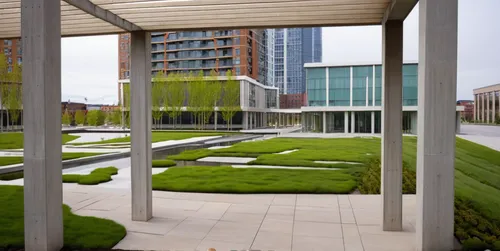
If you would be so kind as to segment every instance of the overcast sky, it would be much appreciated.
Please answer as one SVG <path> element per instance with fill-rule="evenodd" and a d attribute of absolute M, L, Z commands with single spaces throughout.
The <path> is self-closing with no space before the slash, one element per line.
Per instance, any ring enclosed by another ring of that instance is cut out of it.
<path fill-rule="evenodd" d="M 500 0 L 459 0 L 458 38 L 458 80 L 457 99 L 472 99 L 472 89 L 488 85 L 500 83 L 500 16 L 498 12 L 500 8 Z M 82 101 L 86 97 L 89 103 L 116 103 L 118 98 L 117 82 L 118 78 L 118 37 L 114 36 L 100 36 L 77 38 L 64 38 L 62 42 L 62 85 L 63 101 L 70 99 L 75 102 Z M 354 62 L 381 62 L 381 26 L 370 26 L 368 27 L 329 27 L 323 29 L 323 62 L 329 62 L 341 64 L 348 64 Z M 418 4 L 404 23 L 404 60 L 411 61 L 418 61 Z"/>

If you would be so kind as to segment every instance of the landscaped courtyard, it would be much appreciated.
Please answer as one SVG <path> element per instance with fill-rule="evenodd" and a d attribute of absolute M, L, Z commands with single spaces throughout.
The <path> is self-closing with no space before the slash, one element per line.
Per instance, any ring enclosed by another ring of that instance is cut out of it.
<path fill-rule="evenodd" d="M 342 224 L 340 235 L 345 240 L 347 232 L 343 230 L 352 218 L 360 222 L 355 224 L 360 232 L 366 224 L 378 224 L 379 210 L 367 210 L 368 204 L 362 206 L 357 198 L 373 202 L 376 197 L 364 197 L 356 194 L 380 194 L 380 137 L 356 137 L 327 139 L 313 138 L 276 138 L 238 143 L 234 145 L 191 150 L 162 159 L 153 160 L 153 185 L 155 206 L 154 217 L 178 218 L 175 226 L 160 232 L 166 238 L 185 236 L 177 232 L 201 228 L 205 234 L 194 247 L 209 247 L 220 239 L 211 236 L 212 231 L 204 227 L 215 227 L 233 222 L 249 224 L 249 228 L 258 222 L 266 225 L 273 224 L 290 224 L 288 217 L 293 214 L 297 217 L 297 202 L 307 214 L 318 214 L 314 220 L 304 220 L 318 223 L 325 218 L 324 227 Z M 500 227 L 500 152 L 457 137 L 456 142 L 455 183 L 455 234 L 467 250 L 479 250 L 484 247 L 499 251 Z M 103 165 L 80 172 L 65 174 L 62 180 L 76 184 L 65 184 L 65 190 L 72 191 L 90 191 L 99 199 L 98 203 L 75 209 L 77 214 L 92 215 L 115 220 L 132 232 L 116 247 L 123 248 L 143 248 L 150 247 L 144 242 L 141 247 L 130 241 L 147 238 L 134 231 L 153 231 L 137 223 L 130 222 L 130 198 L 122 195 L 107 201 L 97 195 L 113 187 L 130 188 L 130 164 L 117 164 L 116 168 Z M 245 199 L 262 193 L 258 200 L 268 203 L 267 210 L 286 210 L 279 213 L 289 216 L 277 216 L 267 213 L 253 223 L 230 218 L 235 217 L 252 217 L 253 212 L 228 212 L 212 209 L 206 209 L 210 216 L 202 215 L 203 207 L 217 207 L 218 199 L 214 193 L 221 193 L 221 199 L 235 193 L 245 197 L 231 197 L 227 210 L 238 207 L 238 203 L 247 204 L 254 203 Z M 403 137 L 403 193 L 416 194 L 416 137 Z M 301 199 L 316 194 L 354 194 L 347 197 L 336 197 L 335 201 L 349 204 L 351 212 L 342 214 L 342 205 L 330 205 L 331 195 L 316 195 L 319 201 L 325 199 L 329 203 L 307 207 L 307 203 L 299 202 L 299 194 L 305 194 Z M 185 162 L 204 164 L 201 159 L 214 158 L 252 158 L 244 165 L 222 163 L 218 166 L 173 166 Z M 255 229 L 254 242 L 243 245 L 247 240 L 233 242 L 234 246 L 243 248 L 266 247 L 263 242 L 267 229 L 262 232 Z M 190 202 L 177 211 L 167 201 L 176 198 L 190 198 Z M 292 226 L 292 236 L 298 240 L 297 247 L 307 242 L 300 234 L 300 230 Z M 415 196 L 405 197 L 405 210 L 415 210 Z M 294 198 L 294 203 L 275 204 L 271 198 Z M 405 221 L 410 225 L 414 224 L 414 216 L 405 212 Z M 191 232 L 183 247 L 190 247 L 193 236 Z M 80 201 L 70 206 L 80 205 L 81 201 L 65 196 L 65 201 Z M 362 212 L 372 214 L 373 220 L 365 219 Z M 337 245 L 333 242 L 317 239 L 318 243 Z M 358 238 L 364 243 L 370 240 L 362 234 Z M 300 219 L 291 221 L 292 225 L 304 223 Z M 99 212 L 92 209 L 100 210 L 98 204 L 102 204 L 106 211 Z M 339 219 L 328 222 L 331 217 L 337 214 Z M 112 247 L 109 241 L 99 247 Z M 332 238 L 320 234 L 314 238 Z M 20 220 L 12 217 L 14 226 Z M 110 236 L 118 241 L 122 237 Z M 329 213 L 319 213 L 321 208 Z M 9 243 L 1 243 L 4 247 Z M 191 192 L 186 194 L 177 192 Z"/>

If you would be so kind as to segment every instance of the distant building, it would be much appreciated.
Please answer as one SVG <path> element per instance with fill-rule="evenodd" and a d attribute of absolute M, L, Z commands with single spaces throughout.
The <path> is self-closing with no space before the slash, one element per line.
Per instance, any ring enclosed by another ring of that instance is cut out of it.
<path fill-rule="evenodd" d="M 322 32 L 321 28 L 292 28 L 290 29 L 275 29 L 268 32 L 273 40 L 267 43 L 267 48 L 268 54 L 274 53 L 272 60 L 273 64 L 271 69 L 274 71 L 272 85 L 280 89 L 280 94 L 298 94 L 305 93 L 306 89 L 306 75 L 304 67 L 304 63 L 318 63 L 322 61 Z"/>
<path fill-rule="evenodd" d="M 338 65 L 318 63 L 304 64 L 307 72 L 307 106 L 301 108 L 303 131 L 331 133 L 332 132 L 351 133 L 381 133 L 382 117 L 382 65 L 378 63 L 362 63 L 351 65 Z M 402 72 L 402 112 L 402 133 L 417 134 L 418 104 L 418 63 L 403 63 Z M 459 131 L 460 113 L 464 107 L 457 106 L 455 115 L 457 124 L 455 129 Z"/>
<path fill-rule="evenodd" d="M 472 100 L 458 100 L 457 102 L 457 106 L 462 106 L 464 107 L 464 111 L 461 112 L 461 118 L 466 121 L 470 121 L 474 120 L 474 101 Z"/>
<path fill-rule="evenodd" d="M 280 101 L 280 109 L 297 109 L 302 107 L 303 106 L 307 106 L 307 96 L 304 92 L 303 94 L 281 94 L 279 99 Z"/>
<path fill-rule="evenodd" d="M 110 112 L 118 110 L 120 110 L 121 107 L 117 105 L 102 105 L 100 108 L 101 111 L 106 112 Z"/>
<path fill-rule="evenodd" d="M 500 100 L 500 84 L 496 84 L 479 88 L 473 90 L 474 98 L 474 108 L 473 112 L 474 120 L 478 122 L 487 123 L 495 123 L 500 117 L 500 106 L 499 108 Z"/>
<path fill-rule="evenodd" d="M 101 110 L 101 107 L 104 105 L 100 104 L 87 104 L 87 109 L 88 111 L 95 110 Z"/>
<path fill-rule="evenodd" d="M 21 40 L 19 39 L 6 39 L 0 42 L 0 54 L 4 54 L 7 60 L 7 62 L 9 66 L 8 71 L 11 72 L 13 68 L 12 68 L 14 63 L 21 64 L 22 64 L 22 51 Z"/>

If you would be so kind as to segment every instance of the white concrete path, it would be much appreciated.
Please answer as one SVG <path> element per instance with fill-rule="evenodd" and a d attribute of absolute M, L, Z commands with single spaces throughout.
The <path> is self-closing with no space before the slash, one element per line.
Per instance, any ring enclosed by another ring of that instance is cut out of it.
<path fill-rule="evenodd" d="M 491 126 L 481 125 L 461 125 L 461 134 L 456 136 L 486 146 L 495 150 L 500 151 L 500 126 L 496 126 L 492 125 Z"/>
<path fill-rule="evenodd" d="M 147 222 L 132 222 L 130 212 L 130 191 L 126 189 L 105 189 L 93 187 L 73 186 L 64 185 L 64 202 L 70 206 L 76 214 L 111 219 L 127 227 L 127 236 L 114 248 L 138 250 L 181 250 L 185 251 L 196 250 L 203 251 L 214 247 L 217 251 L 238 250 L 251 250 L 300 251 L 308 250 L 385 251 L 396 251 L 415 250 L 415 196 L 404 196 L 403 204 L 404 214 L 403 232 L 381 232 L 380 196 L 376 195 L 301 195 L 291 194 L 283 195 L 267 194 L 259 195 L 205 194 L 195 193 L 153 192 L 153 218 Z"/>

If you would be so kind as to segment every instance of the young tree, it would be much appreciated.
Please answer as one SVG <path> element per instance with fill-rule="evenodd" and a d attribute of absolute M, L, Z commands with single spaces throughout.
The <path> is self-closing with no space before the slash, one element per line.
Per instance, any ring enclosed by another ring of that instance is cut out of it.
<path fill-rule="evenodd" d="M 121 123 L 121 118 L 122 114 L 121 110 L 114 110 L 108 114 L 108 122 L 114 125 L 120 125 Z"/>
<path fill-rule="evenodd" d="M 226 74 L 227 80 L 223 87 L 222 106 L 220 106 L 221 113 L 223 118 L 227 124 L 227 129 L 230 130 L 231 122 L 233 117 L 237 111 L 241 110 L 240 103 L 240 86 L 238 81 L 234 79 L 231 71 L 227 71 Z"/>
<path fill-rule="evenodd" d="M 166 84 L 166 78 L 163 72 L 161 71 L 157 73 L 157 74 L 153 80 L 152 87 L 152 116 L 154 120 L 154 124 L 156 124 L 156 128 L 158 128 L 160 124 L 160 121 L 163 116 L 163 112 L 161 108 L 162 108 L 163 104 L 167 103 L 167 98 L 165 94 Z"/>
<path fill-rule="evenodd" d="M 202 98 L 203 105 L 203 112 L 202 116 L 204 125 L 209 122 L 209 120 L 213 113 L 215 107 L 220 99 L 221 91 L 222 91 L 220 82 L 218 79 L 218 74 L 213 69 L 210 73 L 210 77 L 206 79 L 205 83 L 205 94 Z"/>
<path fill-rule="evenodd" d="M 63 125 L 71 125 L 71 117 L 68 111 L 66 110 L 65 110 L 62 116 L 62 119 L 61 120 Z"/>
<path fill-rule="evenodd" d="M 123 107 L 124 109 L 122 117 L 126 126 L 130 128 L 130 98 L 131 100 L 130 91 L 130 84 L 124 84 L 123 87 Z"/>
<path fill-rule="evenodd" d="M 85 116 L 86 118 L 85 112 L 83 110 L 79 110 L 75 112 L 75 123 L 78 125 L 84 125 L 85 121 Z"/>
<path fill-rule="evenodd" d="M 6 58 L 4 54 L 0 54 L 0 107 L 1 105 L 0 114 L 0 130 L 3 131 L 3 110 L 6 110 L 7 103 L 8 101 L 9 91 L 8 78 L 9 80 L 8 67 L 8 63 Z"/>
<path fill-rule="evenodd" d="M 197 75 L 190 74 L 188 81 L 188 110 L 191 111 L 195 119 L 195 126 L 198 122 L 200 129 L 201 125 L 201 116 L 203 109 L 202 103 L 204 98 L 206 83 L 203 75 L 203 71 L 199 71 Z"/>
<path fill-rule="evenodd" d="M 8 101 L 8 107 L 9 113 L 11 117 L 11 126 L 14 126 L 15 123 L 16 125 L 19 118 L 22 106 L 22 94 L 21 85 L 17 83 L 12 83 L 11 86 Z"/>
<path fill-rule="evenodd" d="M 188 76 L 180 73 L 170 73 L 167 77 L 167 82 L 166 89 L 165 93 L 167 102 L 164 102 L 164 110 L 168 112 L 170 118 L 172 118 L 174 122 L 174 129 L 176 125 L 176 120 L 182 113 L 182 107 L 184 106 L 186 91 L 186 86 L 185 81 Z"/>

